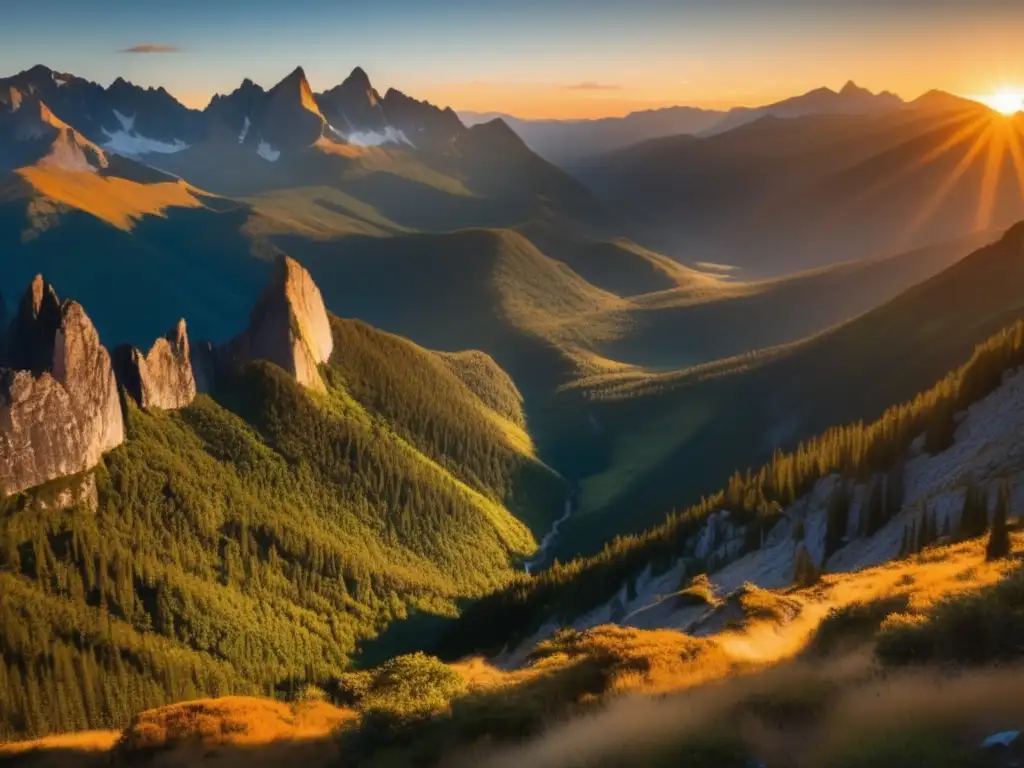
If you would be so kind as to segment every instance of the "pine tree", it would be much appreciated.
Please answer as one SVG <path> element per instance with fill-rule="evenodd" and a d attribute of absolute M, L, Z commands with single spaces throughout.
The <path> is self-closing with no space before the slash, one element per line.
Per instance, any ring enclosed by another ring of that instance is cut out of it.
<path fill-rule="evenodd" d="M 899 461 L 893 468 L 887 476 L 885 490 L 885 522 L 894 519 L 902 509 L 905 491 L 904 486 L 904 476 L 905 466 L 903 461 Z"/>
<path fill-rule="evenodd" d="M 861 519 L 861 531 L 863 536 L 871 536 L 878 532 L 885 522 L 885 509 L 882 483 L 876 478 L 872 480 L 865 505 L 862 510 Z"/>
<path fill-rule="evenodd" d="M 826 560 L 833 554 L 841 548 L 846 534 L 849 521 L 850 497 L 846 484 L 840 477 L 835 484 L 827 511 L 824 558 Z"/>
<path fill-rule="evenodd" d="M 902 537 L 897 559 L 905 559 L 909 554 L 909 533 L 908 524 L 905 523 L 903 530 Z"/>
<path fill-rule="evenodd" d="M 983 489 L 979 488 L 972 479 L 965 490 L 963 505 L 961 513 L 958 534 L 958 538 L 965 539 L 975 538 L 984 535 L 988 528 L 988 522 L 987 495 Z"/>
<path fill-rule="evenodd" d="M 1004 482 L 999 486 L 992 524 L 991 531 L 986 550 L 986 559 L 990 561 L 1007 557 L 1011 550 L 1011 545 L 1007 521 L 1010 512 L 1011 502 L 1010 489 L 1008 483 Z"/>
<path fill-rule="evenodd" d="M 794 582 L 797 586 L 806 587 L 812 586 L 818 582 L 820 578 L 820 570 L 817 568 L 809 551 L 805 544 L 800 544 L 795 555 L 794 574 Z"/>
<path fill-rule="evenodd" d="M 917 553 L 923 551 L 930 543 L 931 536 L 930 532 L 929 517 L 926 509 L 922 503 L 919 512 L 919 522 L 917 536 L 916 549 Z"/>

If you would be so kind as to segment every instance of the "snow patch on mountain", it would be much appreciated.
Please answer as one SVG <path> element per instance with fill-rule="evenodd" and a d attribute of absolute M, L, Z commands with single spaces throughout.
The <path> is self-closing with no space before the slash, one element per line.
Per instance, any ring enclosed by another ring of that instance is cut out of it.
<path fill-rule="evenodd" d="M 125 116 L 116 109 L 112 111 L 121 125 L 124 132 L 130 134 L 134 131 L 135 116 Z"/>
<path fill-rule="evenodd" d="M 279 150 L 275 150 L 269 143 L 264 140 L 261 140 L 258 145 L 257 152 L 261 157 L 270 162 L 276 162 L 279 158 L 281 153 Z"/>
<path fill-rule="evenodd" d="M 238 140 L 240 144 L 244 142 L 247 136 L 251 126 L 251 120 L 247 115 L 244 119 L 244 124 L 239 136 Z"/>
<path fill-rule="evenodd" d="M 177 139 L 172 142 L 164 142 L 139 135 L 125 130 L 117 131 L 112 133 L 104 128 L 103 132 L 106 137 L 103 148 L 121 155 L 132 157 L 148 154 L 173 154 L 187 149 L 188 145 Z"/>
<path fill-rule="evenodd" d="M 386 144 L 404 144 L 410 146 L 415 146 L 407 137 L 404 132 L 391 126 L 386 126 L 383 131 L 354 131 L 343 137 L 351 144 L 365 147 L 380 146 Z"/>

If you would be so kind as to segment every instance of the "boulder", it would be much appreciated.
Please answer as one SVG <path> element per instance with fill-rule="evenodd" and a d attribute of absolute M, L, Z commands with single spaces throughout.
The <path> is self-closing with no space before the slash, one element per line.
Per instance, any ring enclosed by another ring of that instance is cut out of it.
<path fill-rule="evenodd" d="M 307 271 L 293 259 L 282 255 L 277 260 L 271 281 L 251 313 L 249 327 L 221 350 L 221 357 L 231 366 L 238 367 L 252 360 L 262 359 L 274 363 L 296 378 L 299 383 L 308 388 L 322 391 L 324 387 L 317 365 L 328 361 L 333 349 L 333 338 L 327 313 L 320 291 Z"/>
<path fill-rule="evenodd" d="M 105 452 L 119 446 L 124 440 L 124 426 L 117 385 L 108 353 L 100 343 L 98 333 L 81 306 L 71 300 L 60 306 L 59 322 L 51 339 L 44 334 L 56 294 L 38 277 L 22 302 L 12 338 L 18 339 L 20 353 L 41 364 L 39 352 L 24 346 L 26 339 L 33 338 L 52 355 L 46 371 L 5 369 L 0 377 L 0 496 L 14 494 L 52 480 L 85 472 L 95 466 Z"/>
<path fill-rule="evenodd" d="M 175 410 L 188 406 L 194 399 L 197 389 L 193 370 L 185 321 L 181 319 L 165 336 L 158 339 L 148 353 L 144 355 L 137 349 L 129 346 L 120 347 L 114 351 L 115 369 L 118 380 L 127 393 L 145 409 Z"/>

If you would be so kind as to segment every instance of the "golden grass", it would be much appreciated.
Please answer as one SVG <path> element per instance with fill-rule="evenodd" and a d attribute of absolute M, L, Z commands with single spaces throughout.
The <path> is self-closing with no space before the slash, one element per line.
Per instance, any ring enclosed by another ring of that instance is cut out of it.
<path fill-rule="evenodd" d="M 731 600 L 742 608 L 744 621 L 704 638 L 668 629 L 644 630 L 608 624 L 584 631 L 566 630 L 538 645 L 524 667 L 505 671 L 479 656 L 449 665 L 467 684 L 448 709 L 435 717 L 446 748 L 462 752 L 461 734 L 480 734 L 494 727 L 507 738 L 537 734 L 537 723 L 552 726 L 548 734 L 510 750 L 473 752 L 475 765 L 562 765 L 602 761 L 630 749 L 628 765 L 655 765 L 665 749 L 726 724 L 728 740 L 751 748 L 762 759 L 793 754 L 795 766 L 846 765 L 844 756 L 861 749 L 896 749 L 886 741 L 894 722 L 911 727 L 943 728 L 958 739 L 973 739 L 1024 713 L 1012 692 L 1024 683 L 1024 670 L 971 672 L 950 683 L 933 671 L 879 675 L 868 646 L 812 662 L 800 656 L 831 609 L 899 597 L 900 621 L 908 621 L 949 596 L 973 592 L 998 582 L 1019 564 L 1014 560 L 985 562 L 983 539 L 925 550 L 921 555 L 848 574 L 828 574 L 812 587 L 781 590 L 744 589 Z M 173 705 L 141 713 L 119 741 L 119 755 L 147 754 L 154 765 L 178 768 L 200 759 L 213 766 L 297 764 L 310 768 L 342 760 L 335 734 L 359 727 L 362 715 L 318 701 L 292 705 L 265 699 L 233 697 Z M 112 749 L 118 734 L 99 731 L 0 747 L 0 757 L 24 752 L 93 755 Z M 1013 534 L 1014 548 L 1024 547 L 1024 533 Z M 77 765 L 54 760 L 53 766 Z"/>
<path fill-rule="evenodd" d="M 195 189 L 182 181 L 142 184 L 112 176 L 102 176 L 97 173 L 69 171 L 54 167 L 35 166 L 20 169 L 16 172 L 31 185 L 36 192 L 56 202 L 88 213 L 122 230 L 130 231 L 138 219 L 146 215 L 161 216 L 170 207 L 192 208 L 202 207 L 203 203 L 194 195 Z"/>
<path fill-rule="evenodd" d="M 38 739 L 18 742 L 0 743 L 0 761 L 19 755 L 35 752 L 41 752 L 61 750 L 72 750 L 84 753 L 88 753 L 109 751 L 118 741 L 122 734 L 119 730 L 97 730 L 74 733 L 57 734 Z"/>
<path fill-rule="evenodd" d="M 307 740 L 325 737 L 356 718 L 355 713 L 320 701 L 307 702 L 291 705 L 272 700 L 252 697 L 225 697 L 217 699 L 202 699 L 149 710 L 138 715 L 122 736 L 121 747 L 130 752 L 166 749 L 186 744 L 198 743 L 205 747 L 218 746 L 251 746 L 286 740 Z"/>

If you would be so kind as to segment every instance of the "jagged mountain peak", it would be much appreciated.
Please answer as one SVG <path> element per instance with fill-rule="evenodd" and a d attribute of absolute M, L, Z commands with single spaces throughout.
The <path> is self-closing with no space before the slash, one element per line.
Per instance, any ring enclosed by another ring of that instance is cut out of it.
<path fill-rule="evenodd" d="M 307 88 L 309 87 L 308 81 L 303 66 L 298 66 L 288 75 L 274 86 L 271 90 L 271 93 L 280 89 Z"/>
<path fill-rule="evenodd" d="M 298 98 L 299 102 L 303 108 L 323 119 L 319 106 L 316 101 L 303 68 L 299 66 L 290 74 L 271 89 L 268 93 L 272 103 L 276 102 L 283 104 L 286 99 Z"/>
<path fill-rule="evenodd" d="M 361 67 L 356 66 L 342 84 L 343 86 L 358 87 L 367 91 L 372 88 L 371 82 L 366 72 Z"/>
<path fill-rule="evenodd" d="M 251 360 L 260 359 L 273 362 L 296 378 L 299 383 L 311 389 L 324 390 L 324 384 L 317 369 L 318 365 L 329 361 L 333 348 L 333 338 L 326 309 L 319 289 L 306 269 L 293 259 L 281 254 L 274 265 L 269 283 L 251 313 L 249 327 L 218 352 L 229 366 L 239 366 Z"/>
<path fill-rule="evenodd" d="M 852 80 L 848 80 L 839 93 L 840 96 L 868 96 L 875 95 L 869 90 L 859 86 Z"/>

